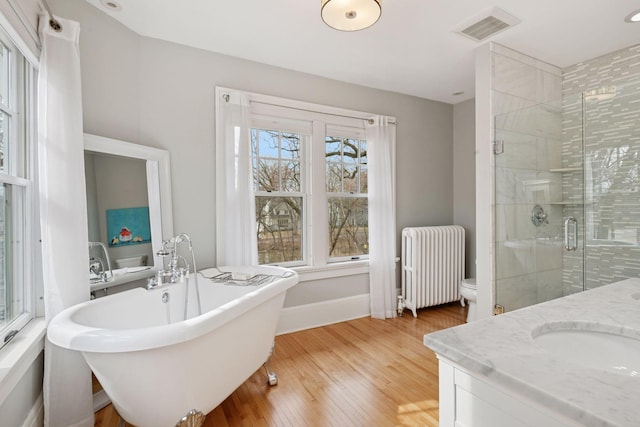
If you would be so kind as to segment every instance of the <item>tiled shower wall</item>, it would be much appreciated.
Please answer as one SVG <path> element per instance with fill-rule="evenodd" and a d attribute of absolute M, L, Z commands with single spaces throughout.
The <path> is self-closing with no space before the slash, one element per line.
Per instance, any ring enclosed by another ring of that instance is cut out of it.
<path fill-rule="evenodd" d="M 562 206 L 554 203 L 562 201 L 561 174 L 550 171 L 561 167 L 562 115 L 558 102 L 561 98 L 562 76 L 560 69 L 494 43 L 492 58 L 492 108 L 495 115 L 495 139 L 503 142 L 504 153 L 495 156 L 495 193 L 496 301 L 508 311 L 554 298 L 562 295 L 562 250 L 560 237 L 562 229 Z M 548 223 L 536 228 L 531 221 L 531 211 L 537 203 L 547 212 Z"/>
<path fill-rule="evenodd" d="M 566 104 L 563 109 L 563 136 L 562 157 L 563 167 L 570 167 L 580 163 L 582 154 L 581 137 L 584 131 L 586 167 L 585 218 L 583 218 L 581 205 L 565 205 L 563 216 L 573 215 L 580 219 L 580 236 L 586 236 L 586 288 L 593 288 L 631 277 L 640 277 L 640 181 L 638 176 L 640 160 L 640 44 L 563 69 L 562 94 Z M 581 289 L 583 254 L 563 252 L 563 283 L 565 295 Z M 605 86 L 616 86 L 616 97 L 605 100 L 584 102 L 584 116 L 581 104 L 574 102 L 580 93 Z M 563 197 L 567 199 L 574 195 L 577 188 L 581 189 L 582 172 L 563 174 Z M 586 231 L 581 227 L 586 223 Z"/>

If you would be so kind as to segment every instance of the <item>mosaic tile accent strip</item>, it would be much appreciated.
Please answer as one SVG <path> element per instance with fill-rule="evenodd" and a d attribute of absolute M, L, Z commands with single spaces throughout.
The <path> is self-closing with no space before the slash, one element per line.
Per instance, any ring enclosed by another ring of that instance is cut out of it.
<path fill-rule="evenodd" d="M 581 173 L 563 175 L 563 200 L 581 199 L 583 192 L 585 205 L 565 206 L 563 216 L 574 215 L 586 228 L 580 228 L 579 232 L 586 240 L 586 251 L 563 252 L 563 286 L 565 295 L 581 290 L 583 277 L 582 266 L 586 261 L 585 286 L 589 289 L 633 277 L 640 277 L 640 44 L 563 69 L 562 163 L 564 168 L 576 167 L 581 161 L 583 150 L 585 156 L 584 181 Z M 590 91 L 598 90 L 601 100 L 589 95 Z M 613 97 L 607 98 L 605 92 L 612 90 Z M 587 184 L 585 191 L 581 191 L 585 180 Z M 586 92 L 583 105 L 581 92 Z"/>

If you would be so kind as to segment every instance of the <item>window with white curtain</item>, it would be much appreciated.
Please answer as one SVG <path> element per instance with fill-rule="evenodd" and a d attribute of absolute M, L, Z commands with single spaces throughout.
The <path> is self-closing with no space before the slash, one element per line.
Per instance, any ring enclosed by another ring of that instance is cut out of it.
<path fill-rule="evenodd" d="M 365 119 L 329 114 L 323 111 L 279 105 L 253 100 L 251 104 L 251 127 L 252 161 L 255 196 L 257 241 L 259 263 L 287 266 L 323 266 L 334 262 L 368 259 L 368 220 L 366 143 L 364 127 Z"/>
<path fill-rule="evenodd" d="M 395 232 L 395 219 L 387 211 L 394 213 L 394 178 L 395 128 L 392 128 L 393 140 L 380 139 L 387 134 L 377 130 L 381 119 L 395 124 L 395 118 L 282 98 L 216 87 L 216 204 L 217 260 L 219 265 L 235 265 L 245 263 L 269 264 L 296 268 L 308 280 L 366 273 L 370 270 L 369 259 L 384 253 L 369 241 L 394 241 L 387 235 L 380 239 L 378 230 Z M 369 174 L 375 164 L 368 162 L 375 157 L 367 153 L 376 154 L 381 176 L 374 180 Z M 393 246 L 390 255 L 385 255 L 393 269 L 395 261 Z M 370 234 L 369 224 L 373 221 L 380 225 Z M 383 167 L 388 159 L 392 166 Z"/>
<path fill-rule="evenodd" d="M 31 140 L 34 136 L 35 86 L 35 71 L 5 33 L 0 28 L 0 348 L 34 316 L 35 307 L 33 285 L 34 261 L 34 249 L 30 243 L 33 235 L 34 214 L 33 207 L 33 181 L 34 159 Z"/>

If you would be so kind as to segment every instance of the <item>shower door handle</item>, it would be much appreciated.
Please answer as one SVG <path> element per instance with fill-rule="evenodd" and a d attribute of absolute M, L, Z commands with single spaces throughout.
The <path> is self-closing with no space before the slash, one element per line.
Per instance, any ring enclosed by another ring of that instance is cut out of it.
<path fill-rule="evenodd" d="M 578 227 L 576 217 L 571 216 L 565 220 L 564 227 L 564 248 L 568 251 L 573 251 L 577 249 L 578 231 Z M 570 227 L 572 230 L 572 240 L 570 237 Z"/>

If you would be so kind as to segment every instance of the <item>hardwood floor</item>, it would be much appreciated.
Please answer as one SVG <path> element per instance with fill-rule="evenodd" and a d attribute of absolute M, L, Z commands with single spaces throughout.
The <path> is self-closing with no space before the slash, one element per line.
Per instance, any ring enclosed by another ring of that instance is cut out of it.
<path fill-rule="evenodd" d="M 421 343 L 424 334 L 464 323 L 466 312 L 458 302 L 420 310 L 416 319 L 406 310 L 403 317 L 384 321 L 364 318 L 276 337 L 276 352 L 271 361 L 271 368 L 278 374 L 279 384 L 274 387 L 268 386 L 266 376 L 261 368 L 220 405 L 207 415 L 204 427 L 270 426 L 438 426 L 438 368 L 436 356 Z M 96 414 L 95 426 L 117 427 L 119 418 L 110 405 Z"/>

